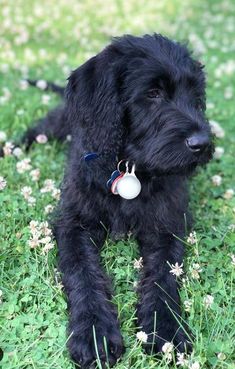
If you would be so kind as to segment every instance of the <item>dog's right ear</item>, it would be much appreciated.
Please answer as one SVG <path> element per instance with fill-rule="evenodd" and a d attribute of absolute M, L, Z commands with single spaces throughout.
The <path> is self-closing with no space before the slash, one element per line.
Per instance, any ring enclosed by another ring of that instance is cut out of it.
<path fill-rule="evenodd" d="M 66 95 L 69 121 L 72 123 L 72 130 L 78 130 L 83 152 L 95 152 L 107 157 L 114 158 L 118 155 L 122 142 L 124 126 L 122 121 L 123 115 L 123 111 L 120 90 L 120 73 L 117 73 L 115 65 L 119 65 L 116 59 L 117 55 L 109 46 L 99 54 L 89 60 L 71 74 L 66 91 Z"/>

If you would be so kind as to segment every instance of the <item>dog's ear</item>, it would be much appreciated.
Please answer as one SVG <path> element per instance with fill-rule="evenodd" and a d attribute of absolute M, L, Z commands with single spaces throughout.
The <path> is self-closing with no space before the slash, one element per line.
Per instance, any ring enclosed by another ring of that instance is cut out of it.
<path fill-rule="evenodd" d="M 69 79 L 66 95 L 69 119 L 74 131 L 78 130 L 83 152 L 95 152 L 101 155 L 115 159 L 119 151 L 122 144 L 123 130 L 123 122 L 122 124 L 123 111 L 119 87 L 120 77 L 115 69 L 116 57 L 112 51 L 106 48 L 103 52 L 92 58 L 72 73 Z"/>
<path fill-rule="evenodd" d="M 198 95 L 198 108 L 199 106 L 201 110 L 204 111 L 206 110 L 206 76 L 204 70 L 205 66 L 199 61 L 197 60 L 193 60 L 193 68 L 194 66 L 193 74 L 196 75 L 197 91 L 199 92 Z"/>

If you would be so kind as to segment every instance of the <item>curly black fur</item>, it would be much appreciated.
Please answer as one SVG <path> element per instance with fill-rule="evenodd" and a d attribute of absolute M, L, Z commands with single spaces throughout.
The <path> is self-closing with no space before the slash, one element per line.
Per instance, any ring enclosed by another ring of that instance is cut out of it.
<path fill-rule="evenodd" d="M 165 341 L 172 341 L 179 351 L 190 350 L 189 338 L 177 321 L 180 317 L 180 305 L 176 278 L 170 271 L 169 264 L 182 263 L 184 245 L 179 240 L 185 237 L 185 220 L 189 220 L 188 208 L 187 179 L 197 166 L 206 163 L 211 159 L 213 150 L 209 125 L 205 117 L 205 77 L 202 65 L 193 59 L 185 46 L 154 33 L 154 36 L 134 37 L 129 35 L 116 39 L 100 53 L 72 72 L 65 93 L 65 104 L 51 113 L 25 134 L 24 140 L 29 146 L 40 132 L 63 141 L 69 133 L 72 137 L 66 172 L 62 188 L 62 194 L 55 221 L 55 234 L 59 249 L 60 268 L 63 274 L 63 282 L 68 298 L 70 319 L 69 328 L 70 337 L 68 345 L 73 360 L 84 368 L 93 367 L 97 356 L 94 344 L 94 329 L 96 334 L 99 357 L 104 364 L 107 359 L 102 338 L 106 337 L 109 364 L 113 365 L 123 352 L 123 344 L 115 307 L 111 301 L 112 295 L 110 284 L 100 264 L 99 252 L 106 237 L 105 227 L 113 233 L 127 233 L 131 231 L 139 243 L 144 266 L 139 289 L 139 302 L 137 310 L 139 328 L 148 334 L 147 350 L 160 351 Z M 131 201 L 112 194 L 106 187 L 107 181 L 121 159 L 128 159 L 136 164 L 136 174 L 143 186 L 140 195 Z M 90 152 L 99 153 L 99 158 L 85 162 L 84 155 Z M 157 317 L 155 333 L 154 328 L 155 312 Z"/>

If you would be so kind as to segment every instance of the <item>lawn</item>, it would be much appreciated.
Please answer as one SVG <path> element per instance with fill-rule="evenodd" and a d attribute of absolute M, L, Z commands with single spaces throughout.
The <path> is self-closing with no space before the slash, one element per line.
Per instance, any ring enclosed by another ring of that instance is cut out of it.
<path fill-rule="evenodd" d="M 70 71 L 103 48 L 109 41 L 111 36 L 129 33 L 140 35 L 146 33 L 158 32 L 178 40 L 188 40 L 198 59 L 205 63 L 208 81 L 207 95 L 208 119 L 217 123 L 216 156 L 207 168 L 200 171 L 191 183 L 191 207 L 195 216 L 194 234 L 185 241 L 186 254 L 181 292 L 183 314 L 195 337 L 193 353 L 183 367 L 191 369 L 205 368 L 228 369 L 235 368 L 235 296 L 234 287 L 235 265 L 235 194 L 234 160 L 235 156 L 235 37 L 235 2 L 231 0 L 186 1 L 172 0 L 114 0 L 79 0 L 40 0 L 0 0 L 0 46 L 0 140 L 9 142 L 20 135 L 25 128 L 59 102 L 58 98 L 52 94 L 25 86 L 22 80 L 26 77 L 54 80 L 63 85 Z M 42 222 L 46 221 L 49 212 L 56 203 L 59 195 L 58 189 L 63 173 L 65 146 L 54 143 L 38 144 L 27 154 L 23 153 L 19 158 L 9 155 L 0 160 L 0 262 L 0 346 L 4 352 L 1 363 L 3 369 L 74 369 L 66 349 L 66 326 L 67 322 L 66 301 L 57 269 L 56 248 L 54 244 L 45 242 L 36 247 L 29 241 L 32 237 L 29 225 L 32 220 Z M 135 324 L 136 285 L 138 281 L 138 252 L 135 242 L 131 239 L 112 244 L 108 239 L 102 251 L 104 266 L 113 278 L 115 294 L 114 300 L 117 305 L 126 347 L 125 355 L 115 368 L 120 369 L 178 368 L 183 366 L 168 363 L 166 357 L 161 361 L 144 353 L 136 336 L 138 329 Z M 10 144 L 4 144 L 7 151 Z M 49 232 L 44 224 L 45 234 Z"/>

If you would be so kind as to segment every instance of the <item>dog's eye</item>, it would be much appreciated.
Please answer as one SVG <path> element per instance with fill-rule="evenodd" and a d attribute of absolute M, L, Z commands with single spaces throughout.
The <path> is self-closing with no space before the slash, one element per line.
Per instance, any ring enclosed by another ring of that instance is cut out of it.
<path fill-rule="evenodd" d="M 161 95 L 161 90 L 159 88 L 155 88 L 150 90 L 147 92 L 147 97 L 152 99 L 156 99 L 160 98 L 162 94 Z"/>

